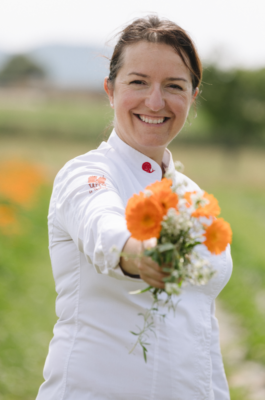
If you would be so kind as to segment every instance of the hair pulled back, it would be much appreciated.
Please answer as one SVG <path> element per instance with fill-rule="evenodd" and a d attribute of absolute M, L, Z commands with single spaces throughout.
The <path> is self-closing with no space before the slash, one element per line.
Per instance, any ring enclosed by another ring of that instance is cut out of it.
<path fill-rule="evenodd" d="M 118 41 L 114 49 L 110 62 L 110 71 L 108 80 L 113 86 L 118 73 L 118 72 L 122 66 L 124 49 L 129 45 L 142 41 L 146 41 L 152 43 L 163 43 L 173 47 L 191 73 L 193 91 L 200 85 L 202 77 L 202 65 L 194 44 L 188 34 L 180 27 L 172 21 L 164 19 L 160 19 L 155 15 L 150 15 L 146 17 L 137 19 L 127 26 L 120 32 Z"/>

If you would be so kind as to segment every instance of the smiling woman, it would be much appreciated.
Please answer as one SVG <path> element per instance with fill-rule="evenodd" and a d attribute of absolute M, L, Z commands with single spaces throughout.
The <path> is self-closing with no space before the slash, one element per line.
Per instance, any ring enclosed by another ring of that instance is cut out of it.
<path fill-rule="evenodd" d="M 152 305 L 152 296 L 147 292 L 135 297 L 129 293 L 150 286 L 164 288 L 165 271 L 154 261 L 143 255 L 143 250 L 156 245 L 156 238 L 140 241 L 132 238 L 126 224 L 125 211 L 129 198 L 162 179 L 166 170 L 170 173 L 176 186 L 185 180 L 187 193 L 200 190 L 194 182 L 175 170 L 171 154 L 166 147 L 180 131 L 184 124 L 191 106 L 198 94 L 202 73 L 201 64 L 195 48 L 187 33 L 174 23 L 154 16 L 135 20 L 121 32 L 110 63 L 110 73 L 103 83 L 115 114 L 113 131 L 107 143 L 103 142 L 100 147 L 67 163 L 56 177 L 49 212 L 49 247 L 57 293 L 56 310 L 58 317 L 44 370 L 45 381 L 39 391 L 37 400 L 183 400 L 190 399 L 229 400 L 229 394 L 220 352 L 218 326 L 214 313 L 214 300 L 229 279 L 231 272 L 231 260 L 229 247 L 219 255 L 211 256 L 209 252 L 203 255 L 219 273 L 204 287 L 186 286 L 179 297 L 175 313 L 169 313 L 164 321 L 154 316 L 154 328 L 156 335 L 149 337 L 148 364 L 144 363 L 141 350 L 136 347 L 129 356 L 134 342 L 130 332 L 136 326 L 139 313 L 143 315 Z M 155 220 L 162 211 L 154 205 L 151 197 L 147 207 Z M 120 257 L 121 252 L 132 253 L 132 258 Z M 137 202 L 138 214 L 144 216 L 141 204 Z M 162 309 L 167 307 L 162 294 L 160 300 Z M 130 222 L 137 231 L 137 221 L 130 218 Z M 171 206 L 178 199 L 170 199 Z M 110 252 L 115 247 L 117 251 Z"/>

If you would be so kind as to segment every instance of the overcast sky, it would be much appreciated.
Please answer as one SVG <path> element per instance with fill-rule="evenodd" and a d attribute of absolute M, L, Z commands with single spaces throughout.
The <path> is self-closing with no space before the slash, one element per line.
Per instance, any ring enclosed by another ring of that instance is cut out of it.
<path fill-rule="evenodd" d="M 236 66 L 256 68 L 265 66 L 265 0 L 123 0 L 0 0 L 0 49 L 11 52 L 22 52 L 43 44 L 59 43 L 104 45 L 107 40 L 126 23 L 135 18 L 152 12 L 175 21 L 190 33 L 196 44 L 203 59 L 215 58 L 224 66 Z"/>

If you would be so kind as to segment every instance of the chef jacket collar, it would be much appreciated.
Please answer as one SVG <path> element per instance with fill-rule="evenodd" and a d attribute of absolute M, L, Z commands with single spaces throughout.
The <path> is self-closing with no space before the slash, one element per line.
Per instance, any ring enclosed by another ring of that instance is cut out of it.
<path fill-rule="evenodd" d="M 112 147 L 118 151 L 127 164 L 130 164 L 131 168 L 139 173 L 145 180 L 147 179 L 151 182 L 162 179 L 163 174 L 160 165 L 150 158 L 134 149 L 123 141 L 120 138 L 117 134 L 114 129 L 113 130 L 108 140 L 108 142 Z M 171 172 L 175 171 L 174 163 L 173 161 L 171 152 L 166 148 L 162 160 L 163 165 L 167 170 Z"/>

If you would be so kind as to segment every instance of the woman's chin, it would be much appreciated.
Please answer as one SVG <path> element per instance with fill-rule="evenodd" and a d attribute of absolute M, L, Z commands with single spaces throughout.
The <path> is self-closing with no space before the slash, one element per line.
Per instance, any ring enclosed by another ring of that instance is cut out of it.
<path fill-rule="evenodd" d="M 166 139 L 167 138 L 157 137 L 152 137 L 140 138 L 142 139 L 138 140 L 138 144 L 139 146 L 147 149 L 149 148 L 155 149 L 155 148 L 159 149 L 164 148 L 167 146 L 168 142 Z"/>

